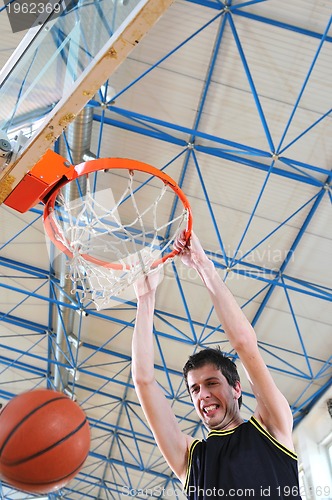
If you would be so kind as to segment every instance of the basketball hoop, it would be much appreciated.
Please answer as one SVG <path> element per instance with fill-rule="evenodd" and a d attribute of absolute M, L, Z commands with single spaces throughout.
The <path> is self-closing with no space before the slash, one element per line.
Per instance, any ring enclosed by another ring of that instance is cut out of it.
<path fill-rule="evenodd" d="M 171 248 L 172 244 L 180 232 L 184 231 L 186 240 L 190 238 L 192 227 L 192 217 L 190 205 L 182 190 L 170 176 L 150 165 L 135 160 L 120 158 L 109 158 L 89 161 L 76 166 L 73 170 L 70 179 L 64 178 L 44 201 L 44 226 L 49 237 L 56 246 L 68 256 L 69 275 L 73 283 L 72 294 L 79 292 L 82 300 L 93 300 L 98 310 L 107 307 L 114 296 L 119 295 L 140 277 L 163 265 L 177 254 L 177 250 Z"/>

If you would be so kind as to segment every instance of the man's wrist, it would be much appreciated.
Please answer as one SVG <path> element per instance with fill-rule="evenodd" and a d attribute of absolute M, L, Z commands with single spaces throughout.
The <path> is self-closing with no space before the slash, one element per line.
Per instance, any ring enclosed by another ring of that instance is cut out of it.
<path fill-rule="evenodd" d="M 210 272 L 208 271 L 213 271 L 215 268 L 214 264 L 206 255 L 202 258 L 196 259 L 195 258 L 193 259 L 195 270 L 196 268 L 197 272 L 203 271 Z"/>
<path fill-rule="evenodd" d="M 147 290 L 139 295 L 137 299 L 137 305 L 148 304 L 154 304 L 155 302 L 156 289 L 150 289 L 152 290 Z"/>

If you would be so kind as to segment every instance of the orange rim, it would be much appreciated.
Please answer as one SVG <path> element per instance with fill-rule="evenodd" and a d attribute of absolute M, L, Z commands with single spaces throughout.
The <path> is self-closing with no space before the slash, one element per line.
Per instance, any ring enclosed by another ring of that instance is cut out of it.
<path fill-rule="evenodd" d="M 71 178 L 61 180 L 52 192 L 48 199 L 43 201 L 45 204 L 43 217 L 45 230 L 53 243 L 64 253 L 70 258 L 73 258 L 73 253 L 57 239 L 58 229 L 54 223 L 52 217 L 49 217 L 54 210 L 55 201 L 60 189 L 70 182 L 84 175 L 94 173 L 101 170 L 120 169 L 131 171 L 141 171 L 152 175 L 159 178 L 173 190 L 182 202 L 184 208 L 187 212 L 187 226 L 185 232 L 185 240 L 187 243 L 190 238 L 193 224 L 191 207 L 187 198 L 181 189 L 171 177 L 158 169 L 148 164 L 135 160 L 123 158 L 104 158 L 81 163 L 74 168 Z M 94 264 L 117 270 L 122 270 L 123 266 L 121 264 L 103 261 L 86 254 L 82 254 L 83 258 Z M 177 255 L 179 251 L 175 249 L 152 263 L 151 268 L 154 268 L 164 263 L 169 259 Z M 128 270 L 131 266 L 126 266 Z"/>

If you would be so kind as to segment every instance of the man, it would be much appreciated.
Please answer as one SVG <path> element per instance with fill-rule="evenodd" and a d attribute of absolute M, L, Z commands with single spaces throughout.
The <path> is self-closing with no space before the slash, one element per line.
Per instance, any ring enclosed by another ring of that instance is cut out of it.
<path fill-rule="evenodd" d="M 158 285 L 158 273 L 152 273 L 135 284 L 137 299 L 137 313 L 132 346 L 132 373 L 137 394 L 144 413 L 160 450 L 170 467 L 182 483 L 189 499 L 203 499 L 226 497 L 241 498 L 300 499 L 297 471 L 297 458 L 293 448 L 292 433 L 293 418 L 288 403 L 275 384 L 259 352 L 255 332 L 231 293 L 219 276 L 214 266 L 205 253 L 196 235 L 192 234 L 188 245 L 182 235 L 174 244 L 184 264 L 195 269 L 206 287 L 226 336 L 239 357 L 251 385 L 257 404 L 254 414 L 247 423 L 240 416 L 241 386 L 235 365 L 218 350 L 210 349 L 201 351 L 190 357 L 184 368 L 184 375 L 189 392 L 198 416 L 210 431 L 206 440 L 197 440 L 182 432 L 171 407 L 157 383 L 154 376 L 153 321 L 156 289 Z"/>

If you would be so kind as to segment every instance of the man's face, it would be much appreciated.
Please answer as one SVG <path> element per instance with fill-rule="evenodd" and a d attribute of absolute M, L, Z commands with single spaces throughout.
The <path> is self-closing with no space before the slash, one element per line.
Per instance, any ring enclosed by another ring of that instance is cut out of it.
<path fill-rule="evenodd" d="M 216 366 L 212 364 L 206 364 L 200 368 L 189 371 L 187 376 L 187 380 L 190 394 L 197 413 L 205 425 L 210 429 L 225 429 L 233 427 L 239 423 L 240 418 L 239 414 L 238 399 L 241 394 L 241 388 L 240 383 L 237 383 L 235 388 L 231 387 L 228 383 L 226 378 Z"/>

